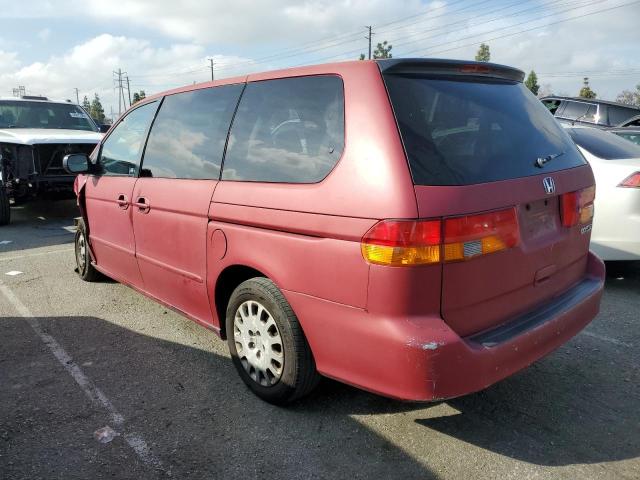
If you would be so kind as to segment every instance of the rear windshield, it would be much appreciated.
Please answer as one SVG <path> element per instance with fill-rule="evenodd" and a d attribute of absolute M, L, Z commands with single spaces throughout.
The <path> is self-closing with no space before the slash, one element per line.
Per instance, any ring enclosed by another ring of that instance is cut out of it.
<path fill-rule="evenodd" d="M 569 128 L 567 131 L 576 144 L 595 156 L 607 160 L 636 158 L 640 158 L 640 147 L 624 139 L 617 136 L 612 133 L 594 128 Z"/>
<path fill-rule="evenodd" d="M 434 77 L 420 75 L 386 74 L 385 80 L 407 154 L 414 183 L 420 185 L 465 185 L 489 182 L 541 174 L 584 165 L 585 160 L 545 106 L 519 82 L 475 78 L 469 79 Z M 537 158 L 549 157 L 553 159 L 545 163 L 543 169 L 535 166 Z"/>

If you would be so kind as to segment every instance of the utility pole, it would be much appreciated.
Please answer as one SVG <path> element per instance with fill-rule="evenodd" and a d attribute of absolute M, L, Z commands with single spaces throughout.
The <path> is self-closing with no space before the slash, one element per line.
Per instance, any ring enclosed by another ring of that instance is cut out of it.
<path fill-rule="evenodd" d="M 127 72 L 122 72 L 121 68 L 119 68 L 118 71 L 113 71 L 113 75 L 117 75 L 117 79 L 114 78 L 114 82 L 116 82 L 116 86 L 114 87 L 118 89 L 118 99 L 119 103 L 118 108 L 118 117 L 122 114 L 123 107 L 126 111 L 127 106 L 126 101 L 124 94 L 123 76 L 127 76 Z"/>
<path fill-rule="evenodd" d="M 130 84 L 128 75 L 127 74 L 126 80 L 127 84 L 127 88 L 129 103 L 129 108 L 131 105 L 131 99 Z"/>
<path fill-rule="evenodd" d="M 213 83 L 214 79 L 214 63 L 212 58 L 209 58 L 210 65 L 209 67 L 211 71 L 211 80 Z"/>
<path fill-rule="evenodd" d="M 368 29 L 368 35 L 364 38 L 368 40 L 368 59 L 371 60 L 372 54 L 372 35 L 373 35 L 372 31 L 372 27 L 371 25 L 369 26 L 365 26 L 366 29 Z"/>
<path fill-rule="evenodd" d="M 80 104 L 79 99 L 79 91 L 77 87 L 75 88 L 74 88 L 76 95 L 77 102 L 78 106 Z"/>

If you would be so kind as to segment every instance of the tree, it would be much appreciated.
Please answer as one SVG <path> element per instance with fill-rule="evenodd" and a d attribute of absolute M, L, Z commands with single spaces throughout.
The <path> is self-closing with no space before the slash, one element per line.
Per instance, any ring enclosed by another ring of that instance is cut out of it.
<path fill-rule="evenodd" d="M 581 88 L 579 93 L 579 97 L 590 99 L 592 99 L 596 98 L 597 94 L 590 88 L 589 83 L 589 79 L 588 77 L 584 77 L 583 82 L 583 87 Z"/>
<path fill-rule="evenodd" d="M 378 43 L 373 53 L 373 59 L 379 59 L 392 58 L 391 49 L 392 51 L 392 45 L 385 41 Z M 363 52 L 359 57 L 359 60 L 365 60 L 366 56 Z"/>
<path fill-rule="evenodd" d="M 525 85 L 534 95 L 538 95 L 538 94 L 540 87 L 537 80 L 537 76 L 535 72 L 532 69 L 525 81 Z"/>
<path fill-rule="evenodd" d="M 133 93 L 133 97 L 132 104 L 134 104 L 147 97 L 144 90 L 140 90 L 140 92 L 135 92 Z"/>
<path fill-rule="evenodd" d="M 484 62 L 489 62 L 491 57 L 489 45 L 483 43 L 482 42 L 475 57 L 476 62 L 477 61 Z"/>
<path fill-rule="evenodd" d="M 625 90 L 616 97 L 616 101 L 622 103 L 626 104 L 640 107 L 640 84 L 638 84 L 635 91 Z"/>
<path fill-rule="evenodd" d="M 373 53 L 373 59 L 379 59 L 392 58 L 391 49 L 392 51 L 392 45 L 385 40 L 382 43 L 378 43 Z"/>
<path fill-rule="evenodd" d="M 90 115 L 96 122 L 100 124 L 104 123 L 105 117 L 104 110 L 99 98 L 98 93 L 94 94 L 94 98 L 91 103 L 90 110 Z"/>
<path fill-rule="evenodd" d="M 87 96 L 85 95 L 82 102 L 82 107 L 88 112 L 90 112 L 91 106 Z"/>

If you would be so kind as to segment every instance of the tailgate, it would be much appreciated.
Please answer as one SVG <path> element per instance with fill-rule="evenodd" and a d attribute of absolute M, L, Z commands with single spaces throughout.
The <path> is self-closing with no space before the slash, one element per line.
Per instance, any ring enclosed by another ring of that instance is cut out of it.
<path fill-rule="evenodd" d="M 590 167 L 584 166 L 547 175 L 542 175 L 492 183 L 451 188 L 419 186 L 415 187 L 421 217 L 469 215 L 515 207 L 519 232 L 519 244 L 512 248 L 487 255 L 479 255 L 464 261 L 443 263 L 441 311 L 444 320 L 461 336 L 468 336 L 500 324 L 561 294 L 585 276 L 590 234 L 590 229 L 580 225 L 565 228 L 562 224 L 560 198 L 562 194 L 577 191 L 594 184 Z M 549 177 L 554 179 L 556 190 L 553 194 L 546 194 L 542 181 Z M 447 205 L 444 212 L 438 206 Z"/>

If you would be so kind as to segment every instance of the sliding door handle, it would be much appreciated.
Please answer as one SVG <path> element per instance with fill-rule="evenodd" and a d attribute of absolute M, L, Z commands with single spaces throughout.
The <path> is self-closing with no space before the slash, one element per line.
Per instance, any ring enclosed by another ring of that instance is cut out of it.
<path fill-rule="evenodd" d="M 148 199 L 144 197 L 138 197 L 136 201 L 132 204 L 139 209 L 137 210 L 141 213 L 149 213 L 150 209 L 150 205 Z"/>

